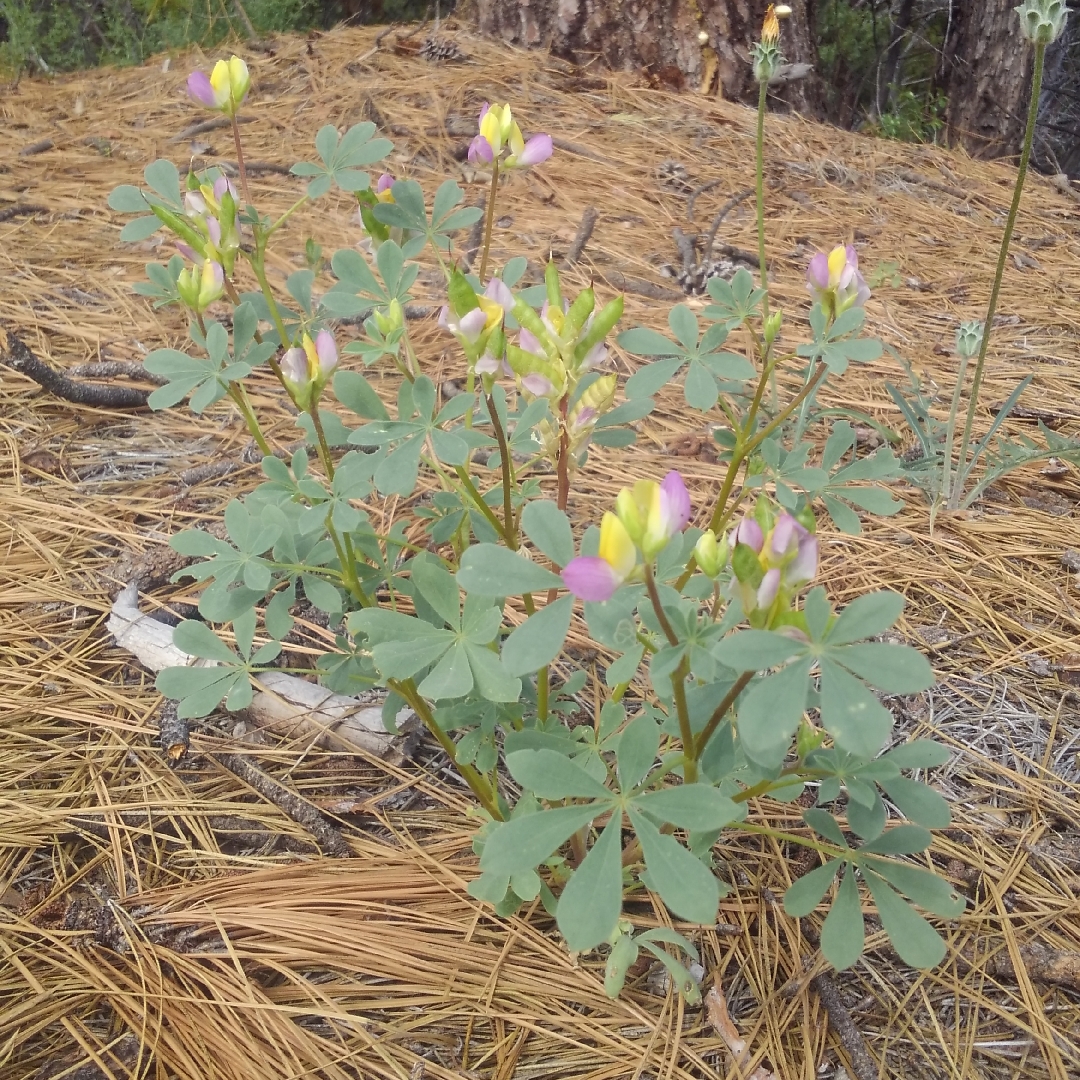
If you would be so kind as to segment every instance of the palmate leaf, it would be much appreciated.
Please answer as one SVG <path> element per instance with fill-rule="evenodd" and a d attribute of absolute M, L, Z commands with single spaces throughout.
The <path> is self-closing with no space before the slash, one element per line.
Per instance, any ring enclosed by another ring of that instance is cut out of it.
<path fill-rule="evenodd" d="M 622 908 L 622 875 L 621 852 L 622 812 L 616 811 L 583 861 L 574 873 L 560 897 L 557 912 L 557 924 L 571 952 L 586 951 L 608 940 L 615 930 Z"/>
<path fill-rule="evenodd" d="M 534 869 L 561 847 L 571 835 L 589 824 L 598 813 L 603 812 L 604 806 L 591 804 L 561 807 L 515 818 L 500 824 L 487 836 L 480 862 L 481 869 L 486 873 L 508 876 L 521 871 Z"/>

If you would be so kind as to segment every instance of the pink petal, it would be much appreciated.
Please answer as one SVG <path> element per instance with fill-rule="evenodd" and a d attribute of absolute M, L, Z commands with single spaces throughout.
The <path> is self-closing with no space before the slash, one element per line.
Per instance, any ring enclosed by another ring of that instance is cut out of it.
<path fill-rule="evenodd" d="M 587 370 L 601 365 L 606 361 L 608 353 L 607 348 L 604 342 L 597 342 L 582 359 L 581 364 L 583 370 Z"/>
<path fill-rule="evenodd" d="M 552 155 L 553 147 L 551 136 L 546 134 L 539 134 L 534 136 L 527 141 L 523 150 L 517 157 L 518 166 L 530 167 L 546 160 Z"/>
<path fill-rule="evenodd" d="M 541 356 L 545 355 L 544 351 L 539 341 L 531 332 L 526 329 L 522 328 L 519 334 L 518 345 L 521 349 L 534 355 Z"/>
<path fill-rule="evenodd" d="M 613 596 L 619 585 L 614 569 L 604 559 L 597 557 L 576 557 L 562 571 L 562 578 L 568 590 L 580 599 L 590 602 L 604 602 Z"/>
<path fill-rule="evenodd" d="M 438 319 L 438 326 L 446 331 L 451 329 L 449 320 L 450 314 L 449 307 L 445 304 L 440 311 Z"/>
<path fill-rule="evenodd" d="M 308 378 L 308 363 L 306 354 L 302 348 L 291 348 L 286 351 L 281 360 L 280 365 L 283 374 L 286 378 L 295 383 L 305 383 Z"/>
<path fill-rule="evenodd" d="M 793 542 L 797 542 L 797 532 L 799 525 L 792 516 L 784 514 L 778 518 L 773 531 L 771 543 L 772 554 L 777 557 L 782 557 L 788 554 Z"/>
<path fill-rule="evenodd" d="M 795 559 L 787 568 L 788 583 L 794 586 L 804 584 L 814 579 L 817 572 L 819 551 L 817 538 L 811 534 L 807 533 L 800 539 L 798 553 Z"/>
<path fill-rule="evenodd" d="M 215 181 L 213 185 L 213 189 L 214 197 L 219 201 L 227 190 L 235 201 L 237 195 L 236 191 L 228 177 L 221 175 Z"/>
<path fill-rule="evenodd" d="M 208 108 L 217 108 L 217 101 L 209 77 L 201 69 L 190 73 L 187 82 L 187 91 L 189 95 L 195 102 Z"/>
<path fill-rule="evenodd" d="M 219 245 L 221 241 L 221 229 L 220 224 L 215 217 L 209 216 L 206 220 L 207 229 L 211 240 L 215 245 Z"/>
<path fill-rule="evenodd" d="M 376 193 L 380 194 L 392 187 L 395 181 L 394 176 L 385 172 L 379 178 L 376 185 Z"/>
<path fill-rule="evenodd" d="M 808 283 L 812 289 L 824 290 L 828 287 L 829 279 L 828 258 L 825 253 L 819 252 L 811 258 L 807 271 L 807 277 Z"/>
<path fill-rule="evenodd" d="M 458 322 L 458 330 L 467 340 L 472 341 L 477 339 L 486 326 L 487 317 L 485 313 L 480 307 L 472 309 L 460 318 Z"/>
<path fill-rule="evenodd" d="M 778 568 L 773 568 L 766 572 L 758 589 L 756 599 L 758 608 L 767 608 L 771 606 L 778 593 L 782 574 Z"/>
<path fill-rule="evenodd" d="M 678 471 L 673 470 L 665 476 L 660 485 L 661 492 L 666 501 L 669 520 L 669 528 L 671 533 L 680 532 L 685 528 L 691 517 L 692 511 L 690 498 L 681 475 Z"/>
<path fill-rule="evenodd" d="M 523 377 L 521 381 L 523 388 L 536 397 L 542 397 L 550 395 L 554 391 L 554 387 L 550 380 L 539 374 L 533 373 Z"/>
<path fill-rule="evenodd" d="M 486 116 L 488 112 L 490 107 L 489 103 L 486 100 L 482 105 L 479 115 L 478 120 L 478 124 L 483 122 L 484 117 Z"/>
<path fill-rule="evenodd" d="M 761 527 L 753 517 L 744 517 L 734 531 L 734 541 L 732 546 L 739 543 L 746 544 L 757 553 L 761 551 L 764 540 Z"/>
<path fill-rule="evenodd" d="M 505 311 L 510 311 L 514 305 L 514 298 L 511 291 L 500 278 L 494 277 L 489 282 L 484 292 L 484 296 L 497 302 Z"/>
<path fill-rule="evenodd" d="M 194 250 L 190 246 L 185 243 L 178 241 L 175 246 L 182 256 L 194 262 L 201 262 L 200 258 Z"/>
<path fill-rule="evenodd" d="M 476 165 L 484 163 L 492 163 L 494 156 L 493 149 L 485 137 L 481 135 L 476 135 L 470 144 L 468 154 L 468 159 L 471 164 Z"/>
<path fill-rule="evenodd" d="M 316 352 L 319 358 L 321 373 L 327 376 L 338 364 L 338 354 L 335 341 L 332 334 L 327 330 L 323 329 L 318 332 L 315 339 Z"/>

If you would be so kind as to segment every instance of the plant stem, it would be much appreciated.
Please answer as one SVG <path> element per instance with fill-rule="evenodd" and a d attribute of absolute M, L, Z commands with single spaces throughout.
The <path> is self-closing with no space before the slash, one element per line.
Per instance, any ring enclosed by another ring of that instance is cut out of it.
<path fill-rule="evenodd" d="M 557 463 L 557 507 L 565 512 L 569 494 L 569 461 L 570 449 L 567 422 L 568 405 L 569 395 L 564 395 L 559 404 L 560 434 Z"/>
<path fill-rule="evenodd" d="M 481 262 L 479 276 L 482 286 L 488 264 L 497 197 L 497 190 L 499 171 L 498 157 L 492 161 L 492 170 L 491 185 L 486 212 Z"/>
<path fill-rule="evenodd" d="M 512 550 L 517 550 L 512 531 L 508 533 L 503 525 L 479 492 L 464 466 L 456 466 L 455 471 L 464 488 L 476 506 L 488 521 L 503 538 Z"/>
<path fill-rule="evenodd" d="M 754 673 L 750 671 L 742 673 L 716 708 L 703 729 L 698 735 L 695 741 L 694 748 L 695 758 L 700 758 L 711 738 L 740 694 L 752 678 Z"/>
<path fill-rule="evenodd" d="M 1041 91 L 1045 45 L 1035 45 L 1035 59 L 1026 129 L 1013 196 L 999 253 L 994 282 L 989 302 L 967 410 L 955 480 L 952 491 L 948 493 L 948 504 L 951 510 L 958 507 L 963 487 L 974 462 L 967 462 L 972 427 L 983 376 L 984 367 L 1007 256 L 1028 168 Z"/>
<path fill-rule="evenodd" d="M 309 197 L 305 195 L 298 200 L 286 211 L 282 215 L 270 228 L 265 235 L 267 239 L 279 228 L 286 222 L 291 215 L 307 202 Z"/>
<path fill-rule="evenodd" d="M 251 201 L 249 192 L 245 162 L 243 154 L 238 124 L 235 114 L 231 117 L 234 142 L 237 155 L 237 160 L 242 192 L 245 203 L 250 205 Z"/>
<path fill-rule="evenodd" d="M 335 472 L 330 453 L 330 449 L 324 432 L 318 407 L 318 401 L 313 402 L 309 411 L 318 442 L 319 456 L 328 479 L 332 484 Z"/>
<path fill-rule="evenodd" d="M 256 235 L 256 252 L 249 259 L 253 270 L 259 283 L 261 291 L 267 303 L 272 320 L 279 336 L 281 348 L 287 349 L 291 346 L 291 342 L 267 278 L 265 270 L 265 237 Z"/>
<path fill-rule="evenodd" d="M 677 646 L 679 641 L 662 607 L 656 585 L 651 563 L 645 561 L 644 568 L 644 575 L 647 591 L 659 623 L 670 645 Z"/>
<path fill-rule="evenodd" d="M 545 723 L 548 717 L 549 709 L 550 683 L 549 665 L 545 665 L 537 672 L 537 719 L 539 724 Z"/>
<path fill-rule="evenodd" d="M 440 744 L 446 754 L 486 811 L 496 820 L 504 820 L 493 788 L 473 766 L 461 764 L 457 761 L 456 745 L 450 735 L 438 725 L 427 702 L 419 692 L 411 678 L 404 681 L 388 680 L 387 685 L 393 690 L 401 695 Z"/>
<path fill-rule="evenodd" d="M 756 134 L 756 207 L 758 242 L 759 270 L 764 295 L 762 301 L 763 322 L 769 319 L 769 296 L 764 221 L 765 217 L 764 196 L 764 125 L 767 103 L 767 80 L 763 80 L 759 85 L 759 95 Z M 770 376 L 772 404 L 775 409 L 777 401 L 777 393 L 775 369 Z M 762 352 L 763 365 L 768 366 L 767 350 Z"/>
<path fill-rule="evenodd" d="M 514 484 L 513 465 L 505 432 L 491 393 L 485 395 L 489 414 L 495 431 L 499 447 L 503 480 L 503 493 L 505 529 L 504 533 L 508 539 L 513 538 L 512 548 L 516 550 L 517 546 L 512 505 L 512 496 Z"/>
<path fill-rule="evenodd" d="M 942 471 L 941 497 L 948 499 L 951 494 L 953 454 L 955 430 L 960 400 L 970 360 L 969 356 L 962 356 L 961 362 L 953 395 L 947 428 L 946 443 Z M 956 470 L 959 472 L 959 462 Z"/>
<path fill-rule="evenodd" d="M 241 414 L 253 438 L 264 456 L 271 456 L 272 452 L 265 438 L 242 383 L 238 382 L 231 382 L 228 388 L 228 392 Z"/>
<path fill-rule="evenodd" d="M 685 783 L 696 783 L 698 778 L 697 757 L 695 753 L 695 742 L 690 722 L 685 690 L 685 682 L 690 669 L 688 656 L 684 655 L 677 670 L 670 676 L 680 731 L 680 740 L 683 746 L 683 778 Z"/>

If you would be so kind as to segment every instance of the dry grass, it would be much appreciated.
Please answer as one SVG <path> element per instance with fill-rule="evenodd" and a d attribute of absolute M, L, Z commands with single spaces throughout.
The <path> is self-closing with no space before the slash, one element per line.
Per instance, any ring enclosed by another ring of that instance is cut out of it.
<path fill-rule="evenodd" d="M 595 966 L 570 959 L 542 913 L 500 922 L 463 892 L 474 870 L 466 798 L 445 776 L 296 747 L 250 747 L 220 718 L 195 732 L 190 764 L 171 772 L 153 743 L 153 682 L 108 643 L 103 626 L 122 551 L 158 551 L 176 529 L 214 519 L 228 499 L 256 483 L 255 468 L 188 489 L 176 481 L 186 468 L 238 456 L 248 440 L 231 413 L 118 413 L 67 406 L 4 374 L 0 716 L 0 951 L 0 1077 L 284 1077 L 697 1078 L 737 1074 L 702 1015 L 642 977 L 621 1001 L 607 1001 Z M 838 983 L 885 1077 L 1075 1077 L 1080 1071 L 1080 996 L 1032 977 L 1019 950 L 1035 941 L 1072 954 L 1079 950 L 1076 695 L 1054 673 L 1077 649 L 1076 584 L 1058 559 L 1080 543 L 1075 473 L 1054 484 L 1034 472 L 1016 477 L 976 511 L 940 520 L 933 536 L 917 495 L 899 518 L 869 522 L 862 537 L 827 536 L 823 579 L 836 602 L 886 584 L 911 598 L 905 632 L 928 647 L 943 682 L 924 702 L 899 704 L 902 732 L 937 732 L 957 753 L 939 779 L 956 801 L 956 827 L 941 837 L 933 855 L 972 897 L 968 913 L 949 928 L 950 958 L 938 971 L 914 974 L 897 963 L 872 921 L 868 957 Z M 495 255 L 565 253 L 586 203 L 601 215 L 575 279 L 624 275 L 664 287 L 658 264 L 677 261 L 671 229 L 686 225 L 686 196 L 656 179 L 665 158 L 682 162 L 693 184 L 724 180 L 696 202 L 698 229 L 751 177 L 753 115 L 741 107 L 649 90 L 617 77 L 579 77 L 558 62 L 458 36 L 470 62 L 440 67 L 374 47 L 371 31 L 342 31 L 249 56 L 257 88 L 244 129 L 249 159 L 287 165 L 308 154 L 316 127 L 374 118 L 394 137 L 393 168 L 431 187 L 449 172 L 477 199 L 484 189 L 458 162 L 480 100 L 511 100 L 526 130 L 549 129 L 565 141 L 548 166 L 507 183 Z M 181 94 L 191 59 L 20 85 L 3 98 L 1 203 L 45 205 L 47 211 L 2 222 L 0 319 L 59 368 L 106 359 L 137 360 L 152 348 L 183 343 L 183 325 L 130 293 L 158 242 L 123 247 L 104 198 L 155 157 L 232 156 L 224 131 L 172 141 L 195 117 Z M 1013 178 L 1010 168 L 773 117 L 768 125 L 769 231 L 780 301 L 796 324 L 806 309 L 801 270 L 811 249 L 854 238 L 865 267 L 895 259 L 905 284 L 877 289 L 869 324 L 945 396 L 954 373 L 947 347 L 957 320 L 981 315 Z M 725 847 L 735 888 L 721 915 L 738 932 L 699 934 L 706 970 L 721 970 L 734 1017 L 755 1056 L 785 1080 L 834 1076 L 839 1052 L 817 996 L 802 983 L 786 998 L 779 988 L 817 963 L 798 926 L 768 904 L 800 870 L 768 840 Z M 1062 415 L 1062 430 L 1080 432 L 1078 205 L 1033 177 L 1020 214 L 1017 245 L 1036 265 L 1008 267 L 984 399 L 999 402 L 1026 371 L 1036 375 L 1024 404 Z M 338 818 L 355 856 L 346 862 L 320 859 L 301 828 L 198 752 L 226 748 L 256 752 L 262 765 Z M 272 262 L 277 283 L 300 265 L 309 234 L 329 249 L 356 236 L 346 199 L 333 197 L 297 215 Z M 659 475 L 672 466 L 671 442 L 705 429 L 668 393 L 633 453 L 635 473 Z M 903 375 L 889 358 L 849 373 L 826 396 L 899 422 L 883 383 Z M 626 453 L 597 452 L 572 508 L 580 519 L 595 517 L 626 478 Z M 281 444 L 298 434 L 271 380 L 255 380 L 255 401 Z M 284 210 L 298 195 L 298 181 L 270 172 L 252 182 L 263 211 Z M 457 362 L 431 320 L 418 330 L 426 370 L 448 378 Z M 679 457 L 701 507 L 719 487 L 717 466 Z M 753 249 L 753 220 L 745 203 L 721 227 L 721 242 Z M 668 307 L 629 293 L 626 322 L 660 325 Z M 754 813 L 795 823 L 797 809 L 762 805 Z M 151 604 L 191 600 L 175 586 L 157 591 Z M 643 926 L 669 917 L 643 906 L 634 913 Z M 48 137 L 55 149 L 21 157 L 19 150 Z M 433 277 L 421 277 L 420 300 L 436 300 Z"/>

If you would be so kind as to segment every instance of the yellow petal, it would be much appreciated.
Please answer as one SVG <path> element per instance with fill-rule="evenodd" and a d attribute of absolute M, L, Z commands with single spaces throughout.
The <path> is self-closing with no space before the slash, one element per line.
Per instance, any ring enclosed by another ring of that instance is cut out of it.
<path fill-rule="evenodd" d="M 478 307 L 485 313 L 486 319 L 485 329 L 490 329 L 497 325 L 503 319 L 504 311 L 501 305 L 485 296 L 477 296 Z"/>
<path fill-rule="evenodd" d="M 846 248 L 842 246 L 838 246 L 831 251 L 828 258 L 829 278 L 829 283 L 830 287 L 835 288 L 839 285 L 841 275 L 847 263 L 847 257 Z"/>
<path fill-rule="evenodd" d="M 480 133 L 487 141 L 491 147 L 494 155 L 498 155 L 501 150 L 502 142 L 500 119 L 497 106 L 491 106 L 481 122 L 480 127 Z"/>
<path fill-rule="evenodd" d="M 229 65 L 225 60 L 220 60 L 215 65 L 210 78 L 210 82 L 219 106 L 229 99 L 230 94 L 231 78 Z"/>
<path fill-rule="evenodd" d="M 233 55 L 228 64 L 232 97 L 238 103 L 245 96 L 250 83 L 250 77 L 246 63 L 240 58 Z"/>
<path fill-rule="evenodd" d="M 633 570 L 637 561 L 637 554 L 635 546 L 623 524 L 616 515 L 606 511 L 602 518 L 600 539 L 598 553 L 613 569 L 620 580 L 625 580 Z"/>
<path fill-rule="evenodd" d="M 314 379 L 318 374 L 320 370 L 320 366 L 319 359 L 315 345 L 309 334 L 305 333 L 302 340 L 302 344 L 308 363 L 308 373 L 310 379 Z"/>
<path fill-rule="evenodd" d="M 515 157 L 521 154 L 524 150 L 525 145 L 522 134 L 518 125 L 514 122 L 511 126 L 508 140 L 511 152 Z"/>

